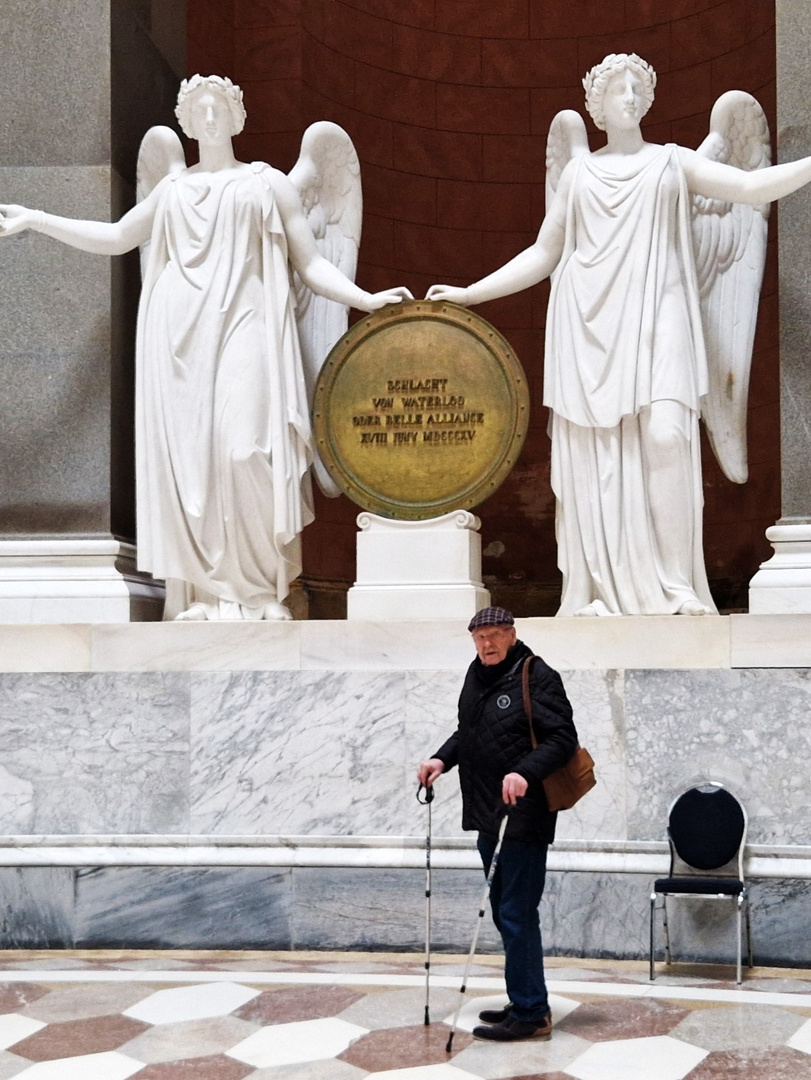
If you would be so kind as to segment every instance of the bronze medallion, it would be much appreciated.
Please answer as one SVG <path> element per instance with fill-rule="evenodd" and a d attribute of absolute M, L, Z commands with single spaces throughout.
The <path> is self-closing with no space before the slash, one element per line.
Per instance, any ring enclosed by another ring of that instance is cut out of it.
<path fill-rule="evenodd" d="M 324 364 L 316 386 L 313 419 L 318 452 L 334 481 L 358 506 L 383 516 L 403 520 L 425 520 L 457 509 L 470 509 L 495 492 L 514 466 L 524 442 L 529 418 L 529 397 L 526 376 L 508 342 L 493 326 L 471 311 L 447 302 L 412 301 L 386 307 L 362 319 L 336 344 Z"/>

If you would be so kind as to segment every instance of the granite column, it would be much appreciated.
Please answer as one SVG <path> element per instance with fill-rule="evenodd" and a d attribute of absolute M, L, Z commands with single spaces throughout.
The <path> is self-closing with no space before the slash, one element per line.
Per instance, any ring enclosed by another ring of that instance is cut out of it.
<path fill-rule="evenodd" d="M 774 547 L 775 555 L 762 565 L 750 584 L 750 613 L 811 613 L 811 390 L 811 197 L 811 188 L 807 187 L 781 201 L 779 211 L 779 240 L 782 517 L 765 534 Z M 778 161 L 788 161 L 811 154 L 811 101 L 808 94 L 811 67 L 811 7 L 806 0 L 776 0 L 777 45 L 777 77 Z"/>
<path fill-rule="evenodd" d="M 140 282 L 137 254 L 113 259 L 82 253 L 33 232 L 0 241 L 0 431 L 0 622 L 99 622 L 160 617 L 162 587 L 136 571 L 134 540 L 133 353 L 135 315 Z M 137 143 L 150 124 L 172 122 L 172 106 L 185 66 L 185 1 L 173 0 L 12 0 L 3 7 L 3 62 L 0 66 L 0 202 L 19 203 L 67 216 L 113 221 L 133 204 Z"/>

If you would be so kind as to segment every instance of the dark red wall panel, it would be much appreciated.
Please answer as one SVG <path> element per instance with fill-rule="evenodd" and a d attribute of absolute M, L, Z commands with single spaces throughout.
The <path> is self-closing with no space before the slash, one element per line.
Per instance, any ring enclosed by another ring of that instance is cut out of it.
<path fill-rule="evenodd" d="M 552 116 L 563 107 L 583 110 L 582 74 L 609 52 L 636 51 L 654 65 L 659 77 L 656 101 L 644 125 L 647 138 L 696 147 L 706 134 L 712 103 L 725 89 L 746 89 L 760 100 L 775 126 L 774 0 L 628 0 L 498 0 L 189 0 L 189 67 L 228 74 L 242 85 L 250 120 L 237 145 L 240 155 L 290 169 L 305 125 L 317 119 L 331 119 L 348 129 L 361 159 L 365 191 L 364 237 L 357 280 L 368 289 L 404 282 L 419 296 L 434 280 L 465 284 L 499 266 L 532 240 L 543 217 L 545 140 Z M 548 286 L 478 308 L 509 338 L 526 368 L 534 403 L 528 440 L 519 464 L 502 489 L 477 510 L 483 521 L 484 569 L 494 593 L 521 614 L 553 613 L 559 591 L 545 410 L 541 409 L 543 333 Z M 705 541 L 708 570 L 718 602 L 727 607 L 745 604 L 746 583 L 770 550 L 763 533 L 779 516 L 778 326 L 775 244 L 771 243 L 761 306 L 750 397 L 750 482 L 742 488 L 725 480 L 705 445 Z M 355 507 L 346 500 L 318 499 L 316 523 L 304 532 L 306 580 L 350 583 L 354 576 Z M 589 122 L 593 147 L 603 140 Z"/>

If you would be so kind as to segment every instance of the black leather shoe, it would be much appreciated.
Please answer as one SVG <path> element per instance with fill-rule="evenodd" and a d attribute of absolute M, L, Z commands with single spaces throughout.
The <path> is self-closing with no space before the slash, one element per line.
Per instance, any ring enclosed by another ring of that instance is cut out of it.
<path fill-rule="evenodd" d="M 509 1001 L 502 1009 L 487 1009 L 480 1012 L 478 1018 L 485 1023 L 490 1024 L 500 1024 L 508 1018 L 513 1004 Z"/>
<path fill-rule="evenodd" d="M 502 1022 L 491 1026 L 479 1026 L 474 1028 L 473 1033 L 474 1038 L 493 1041 L 506 1042 L 540 1039 L 550 1039 L 552 1031 L 551 1013 L 547 1013 L 546 1017 L 539 1023 L 534 1023 L 508 1018 Z"/>

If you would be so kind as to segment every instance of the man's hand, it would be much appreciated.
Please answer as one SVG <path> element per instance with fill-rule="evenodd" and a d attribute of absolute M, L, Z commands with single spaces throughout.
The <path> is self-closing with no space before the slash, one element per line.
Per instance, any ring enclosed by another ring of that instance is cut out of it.
<path fill-rule="evenodd" d="M 514 806 L 519 798 L 525 796 L 528 786 L 528 782 L 524 777 L 516 773 L 510 773 L 505 775 L 502 786 L 502 795 L 504 803 Z"/>
<path fill-rule="evenodd" d="M 444 772 L 444 764 L 439 758 L 432 758 L 420 763 L 417 774 L 420 784 L 427 788 L 431 787 L 435 781 Z"/>

